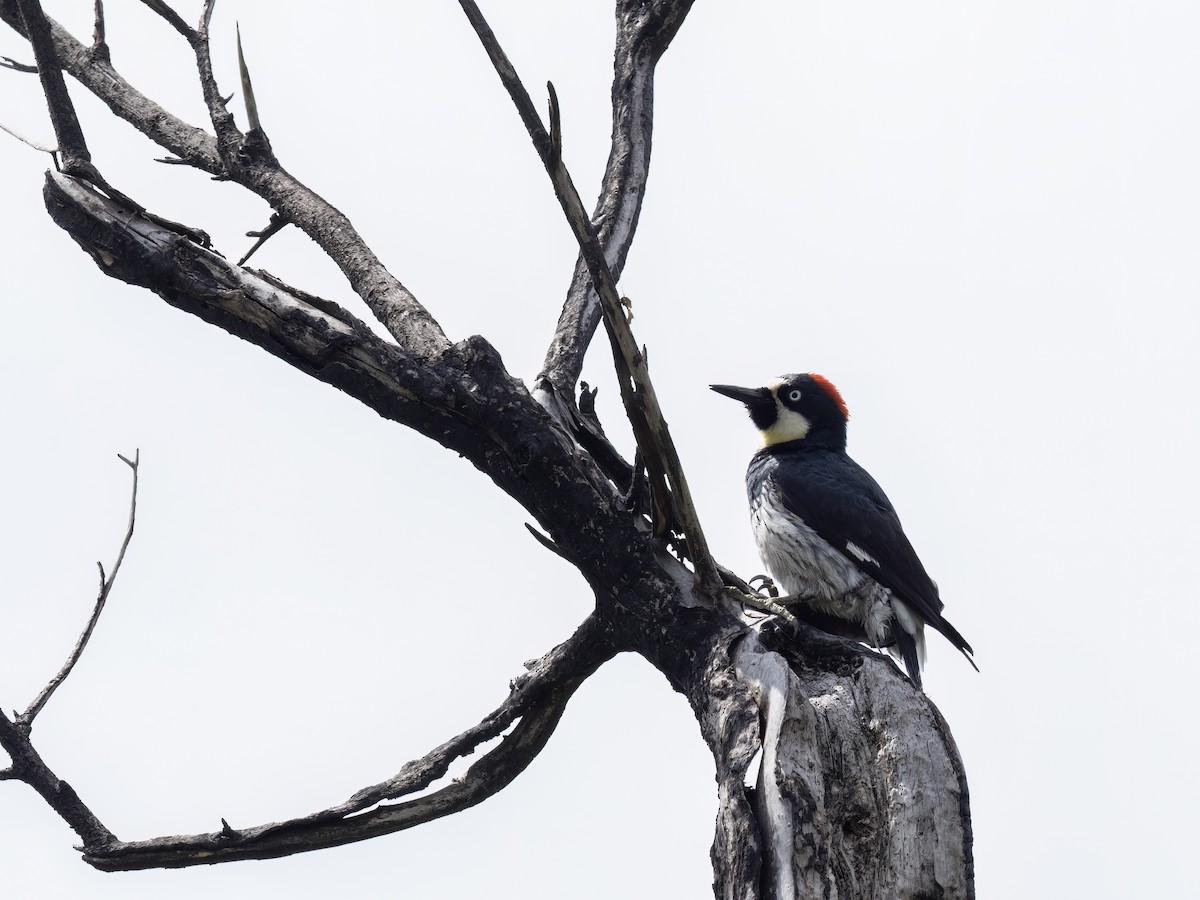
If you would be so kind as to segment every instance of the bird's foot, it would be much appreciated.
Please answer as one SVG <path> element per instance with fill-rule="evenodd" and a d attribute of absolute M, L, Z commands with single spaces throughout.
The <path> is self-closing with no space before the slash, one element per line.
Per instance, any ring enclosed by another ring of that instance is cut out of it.
<path fill-rule="evenodd" d="M 772 578 L 764 574 L 760 574 L 751 578 L 748 583 L 759 594 L 765 594 L 772 598 L 778 598 L 779 594 L 778 590 Z"/>
<path fill-rule="evenodd" d="M 772 597 L 747 593 L 734 589 L 727 589 L 727 595 L 733 602 L 738 603 L 744 610 L 751 609 L 769 616 L 778 618 L 794 628 L 798 626 L 798 620 L 788 609 L 779 603 Z"/>

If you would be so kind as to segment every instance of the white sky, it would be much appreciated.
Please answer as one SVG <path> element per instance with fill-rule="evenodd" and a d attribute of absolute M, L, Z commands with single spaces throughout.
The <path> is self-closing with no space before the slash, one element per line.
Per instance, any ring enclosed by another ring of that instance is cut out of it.
<path fill-rule="evenodd" d="M 932 642 L 926 688 L 950 721 L 970 775 L 980 898 L 1185 896 L 1192 887 L 1194 669 L 1186 653 L 1200 623 L 1191 585 L 1200 431 L 1195 411 L 1200 177 L 1198 6 L 1184 2 L 814 2 L 698 3 L 661 65 L 650 191 L 623 283 L 717 557 L 747 577 L 760 571 L 745 513 L 741 474 L 755 438 L 741 410 L 706 390 L 710 382 L 760 383 L 785 371 L 822 371 L 839 385 L 851 406 L 851 453 L 884 484 L 984 672 L 977 677 L 945 642 Z M 330 806 L 474 723 L 502 700 L 521 664 L 566 637 L 591 606 L 584 581 L 525 534 L 527 516 L 467 463 L 249 346 L 105 276 L 46 217 L 39 198 L 46 158 L 0 133 L 0 296 L 4 300 L 0 705 L 22 709 L 64 659 L 93 604 L 97 558 L 109 565 L 125 525 L 129 473 L 115 455 L 143 451 L 139 530 L 91 648 L 34 728 L 42 754 L 122 839 L 252 825 Z M 240 21 L 264 124 L 284 165 L 340 207 L 455 339 L 481 332 L 523 378 L 535 375 L 574 265 L 573 243 L 531 146 L 455 2 L 329 5 L 221 2 L 214 21 L 222 88 L 235 91 L 234 18 Z M 105 876 L 78 862 L 74 836 L 25 785 L 0 783 L 0 867 L 11 898 L 182 898 L 396 894 L 415 898 L 706 897 L 715 803 L 711 763 L 685 702 L 644 662 L 622 657 L 581 689 L 546 751 L 507 791 L 465 814 L 360 845 L 276 861 Z M 532 92 L 553 78 L 564 108 L 565 156 L 590 206 L 608 148 L 612 17 L 606 3 L 484 2 L 483 8 Z M 96 163 L 111 181 L 161 214 L 207 229 L 234 259 L 270 212 L 242 189 L 149 161 L 162 153 L 74 89 Z M 182 39 L 134 3 L 108 3 L 114 63 L 133 83 L 197 125 L 204 115 Z M 254 261 L 305 290 L 352 303 L 335 269 L 292 229 L 271 240 Z M 44 143 L 54 142 L 32 77 L 0 71 L 0 122 Z M 609 431 L 628 447 L 604 348 L 589 363 Z M 90 34 L 90 3 L 47 3 L 79 37 Z M 0 55 L 30 58 L 15 35 L 2 33 Z"/>

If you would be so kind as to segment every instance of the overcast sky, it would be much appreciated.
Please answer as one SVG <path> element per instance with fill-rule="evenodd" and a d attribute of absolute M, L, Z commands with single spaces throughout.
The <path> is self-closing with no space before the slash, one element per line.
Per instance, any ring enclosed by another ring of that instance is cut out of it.
<path fill-rule="evenodd" d="M 1195 889 L 1194 636 L 1200 422 L 1196 414 L 1200 222 L 1199 7 L 1187 2 L 698 2 L 660 67 L 650 189 L 622 283 L 716 556 L 746 577 L 759 572 L 741 482 L 756 436 L 740 408 L 706 390 L 710 382 L 758 384 L 787 371 L 820 371 L 840 386 L 851 410 L 850 451 L 885 487 L 983 671 L 977 676 L 946 642 L 932 638 L 925 687 L 951 723 L 970 777 L 979 898 L 1180 897 Z M 143 453 L 138 530 L 113 597 L 82 663 L 38 719 L 34 734 L 45 759 L 123 840 L 252 825 L 333 805 L 476 722 L 501 701 L 522 664 L 567 637 L 591 606 L 584 580 L 527 536 L 524 513 L 465 461 L 142 290 L 110 280 L 45 216 L 40 194 L 47 157 L 0 133 L 0 297 L 4 302 L 0 706 L 23 709 L 65 658 L 93 604 L 98 559 L 110 564 L 125 526 L 130 474 L 115 454 Z M 456 2 L 287 5 L 221 0 L 213 24 L 220 84 L 235 91 L 234 21 L 240 20 L 263 123 L 283 164 L 340 208 L 454 339 L 483 333 L 526 380 L 536 373 L 574 266 L 573 242 L 533 149 Z M 414 898 L 708 897 L 715 795 L 712 763 L 684 699 L 641 659 L 621 657 L 582 687 L 542 757 L 503 793 L 467 813 L 367 843 L 280 860 L 165 872 L 98 874 L 79 861 L 75 836 L 24 784 L 0 783 L 0 873 L 10 898 L 305 898 L 391 894 Z M 562 102 L 565 158 L 589 205 L 608 151 L 612 16 L 605 3 L 485 2 L 480 4 L 535 97 L 551 78 Z M 236 260 L 270 209 L 240 188 L 150 161 L 163 153 L 74 89 L 93 156 L 107 179 L 160 214 L 203 228 Z M 196 125 L 205 118 L 183 39 L 136 3 L 108 3 L 113 62 L 135 85 Z M 334 268 L 299 231 L 285 229 L 254 261 L 295 285 L 361 310 Z M 53 144 L 34 77 L 0 70 L 0 123 Z M 609 432 L 629 449 L 605 348 L 586 367 Z M 90 3 L 45 5 L 80 38 L 91 33 Z M 6 30 L 0 54 L 29 61 L 29 50 Z M 199 4 L 174 3 L 192 21 Z"/>

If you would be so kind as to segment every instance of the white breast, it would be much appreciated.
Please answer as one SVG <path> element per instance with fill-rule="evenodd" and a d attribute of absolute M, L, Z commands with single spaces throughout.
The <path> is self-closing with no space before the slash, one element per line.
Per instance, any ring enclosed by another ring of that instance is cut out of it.
<path fill-rule="evenodd" d="M 800 518 L 783 508 L 777 488 L 771 486 L 751 506 L 752 524 L 761 559 L 778 585 L 786 594 L 805 598 L 820 611 L 861 624 L 873 643 L 883 642 L 888 635 L 888 624 L 891 618 L 890 592 L 861 571 L 849 557 L 831 546 Z"/>

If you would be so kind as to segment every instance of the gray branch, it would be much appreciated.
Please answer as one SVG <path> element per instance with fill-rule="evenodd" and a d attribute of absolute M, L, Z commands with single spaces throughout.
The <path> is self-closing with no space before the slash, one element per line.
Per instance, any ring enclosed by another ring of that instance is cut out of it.
<path fill-rule="evenodd" d="M 285 171 L 276 158 L 262 130 L 241 134 L 221 99 L 212 71 L 207 38 L 207 21 L 213 5 L 206 2 L 203 24 L 192 40 L 202 87 L 218 138 L 178 120 L 122 80 L 108 61 L 97 57 L 46 16 L 46 24 L 60 65 L 110 107 L 114 113 L 183 161 L 240 184 L 268 202 L 272 208 L 311 237 L 341 269 L 352 288 L 396 340 L 421 359 L 433 359 L 451 346 L 438 324 L 408 290 L 383 265 L 343 213 Z M 37 0 L 0 0 L 0 17 L 23 35 L 27 34 L 16 3 L 33 3 Z"/>
<path fill-rule="evenodd" d="M 50 17 L 46 17 L 59 65 L 112 110 L 119 117 L 182 160 L 215 176 L 224 176 L 223 166 L 217 152 L 215 139 L 204 131 L 181 120 L 135 89 L 116 71 L 108 60 L 95 59 L 86 47 L 78 41 Z M 0 0 L 0 18 L 21 35 L 27 35 L 15 0 Z"/>
<path fill-rule="evenodd" d="M 657 64 L 689 12 L 694 0 L 670 0 L 648 3 L 637 0 L 622 0 L 616 4 L 616 32 L 612 94 L 612 134 L 611 147 L 592 221 L 614 279 L 619 279 L 632 244 L 646 190 L 652 143 L 654 80 Z M 584 356 L 601 318 L 601 308 L 586 261 L 579 256 L 564 307 L 538 378 L 538 387 L 569 399 L 581 374 Z"/>

